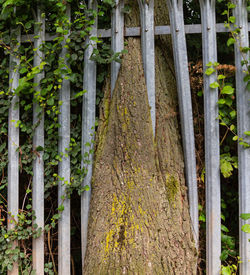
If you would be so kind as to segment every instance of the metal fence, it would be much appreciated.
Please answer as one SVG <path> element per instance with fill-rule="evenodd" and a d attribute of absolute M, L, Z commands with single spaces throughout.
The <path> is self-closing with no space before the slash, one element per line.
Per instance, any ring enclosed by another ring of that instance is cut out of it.
<path fill-rule="evenodd" d="M 154 26 L 154 1 L 138 0 L 140 12 L 141 27 L 124 28 L 123 0 L 116 0 L 116 5 L 112 13 L 112 25 L 110 30 L 97 29 L 97 22 L 92 27 L 91 36 L 111 37 L 111 47 L 114 52 L 119 52 L 123 49 L 124 37 L 131 36 L 141 36 L 143 60 L 153 130 L 155 134 L 155 122 L 156 118 L 155 103 L 155 65 L 154 36 L 171 34 L 172 38 L 182 132 L 186 179 L 188 189 L 190 209 L 194 237 L 197 248 L 199 235 L 198 222 L 198 204 L 195 150 L 191 95 L 190 88 L 186 42 L 185 33 L 202 33 L 203 55 L 203 65 L 204 69 L 207 63 L 217 61 L 216 32 L 228 32 L 223 24 L 216 24 L 215 13 L 215 0 L 200 0 L 202 25 L 184 25 L 183 0 L 167 0 L 170 18 L 171 26 Z M 220 191 L 220 160 L 218 106 L 218 91 L 210 88 L 210 84 L 216 81 L 216 74 L 204 75 L 205 146 L 206 192 L 206 228 L 207 274 L 220 274 L 221 234 Z M 8 158 L 8 211 L 17 218 L 18 211 L 19 179 L 19 170 L 18 166 L 19 154 L 17 149 L 19 145 L 19 131 L 12 122 L 19 120 L 19 108 L 15 107 L 18 101 L 18 97 L 14 96 L 9 109 Z M 84 65 L 84 87 L 88 92 L 84 94 L 82 110 L 83 114 L 82 131 L 82 152 L 84 156 L 86 142 L 91 143 L 95 121 L 96 79 L 96 63 L 89 59 L 95 46 L 94 41 L 89 39 L 85 41 L 91 45 L 85 50 Z M 242 59 L 239 46 L 235 45 L 238 135 L 243 138 L 244 132 L 250 130 L 250 109 L 249 105 L 250 95 L 243 80 L 244 75 L 241 63 Z M 70 274 L 70 200 L 65 200 L 64 209 L 59 223 L 58 256 L 58 274 Z M 239 166 L 239 213 L 250 213 L 250 151 L 239 144 L 238 148 Z M 44 229 L 44 172 L 43 155 L 41 151 L 40 157 L 35 158 L 33 165 L 33 209 L 36 214 L 36 224 Z M 69 147 L 70 137 L 70 87 L 69 80 L 64 79 L 60 92 L 61 103 L 59 121 L 62 126 L 59 131 L 59 152 L 65 153 L 65 148 Z M 248 33 L 249 27 L 245 0 L 238 0 L 235 10 L 236 22 L 240 29 L 240 47 L 248 47 Z M 91 191 L 82 193 L 81 204 L 82 263 L 83 265 L 87 241 L 87 225 Z M 33 240 L 33 266 L 38 274 L 44 274 L 44 234 Z M 247 239 L 247 235 L 240 230 L 240 255 L 242 262 L 239 267 L 242 275 L 250 274 L 250 244 Z M 41 24 L 31 39 L 38 50 L 42 42 L 53 40 L 53 36 L 45 33 L 45 19 L 41 17 L 41 12 L 38 7 L 38 20 Z M 59 176 L 70 182 L 70 158 L 64 156 L 59 164 Z M 35 130 L 33 147 L 44 146 L 44 117 L 41 118 L 39 126 Z M 120 64 L 113 61 L 111 65 L 111 90 L 113 91 L 118 74 Z M 12 92 L 18 85 L 19 73 L 10 69 L 11 88 Z M 92 165 L 88 163 L 87 174 L 82 185 L 91 185 Z M 42 60 L 44 54 L 40 52 L 34 58 L 34 66 L 38 66 Z M 66 191 L 61 182 L 58 188 L 59 206 L 61 196 Z M 29 38 L 19 33 L 18 40 L 23 43 Z M 97 10 L 97 3 L 89 0 L 89 7 Z M 37 83 L 44 77 L 42 72 L 33 80 Z M 18 274 L 17 264 L 9 274 Z M 34 124 L 38 123 L 38 116 L 34 110 Z M 61 56 L 65 57 L 67 49 L 63 48 Z M 14 57 L 10 57 L 11 61 L 20 62 Z M 67 11 L 70 20 L 70 6 Z M 239 227 L 243 225 L 245 221 L 241 221 Z M 9 223 L 9 228 L 13 228 L 13 224 Z M 90 163 L 94 159 L 91 155 Z"/>

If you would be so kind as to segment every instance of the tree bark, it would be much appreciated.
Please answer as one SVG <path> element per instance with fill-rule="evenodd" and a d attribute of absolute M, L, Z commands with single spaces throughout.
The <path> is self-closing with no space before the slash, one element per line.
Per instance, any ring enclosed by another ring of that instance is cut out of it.
<path fill-rule="evenodd" d="M 157 110 L 156 135 L 154 140 L 153 134 L 142 62 L 140 38 L 128 38 L 126 48 L 128 52 L 124 56 L 112 99 L 110 99 L 110 84 L 106 85 L 105 92 L 97 135 L 90 216 L 88 231 L 88 243 L 84 269 L 84 274 L 196 274 L 197 253 L 194 244 L 190 223 L 187 195 L 187 187 L 185 187 L 183 154 L 178 119 L 178 106 L 170 36 L 156 37 L 155 47 L 156 53 L 156 106 Z M 157 0 L 155 4 L 155 21 L 156 25 L 169 23 L 166 4 L 164 0 Z M 139 9 L 135 2 L 131 0 L 132 11 L 126 19 L 126 26 L 135 26 L 139 24 Z"/>

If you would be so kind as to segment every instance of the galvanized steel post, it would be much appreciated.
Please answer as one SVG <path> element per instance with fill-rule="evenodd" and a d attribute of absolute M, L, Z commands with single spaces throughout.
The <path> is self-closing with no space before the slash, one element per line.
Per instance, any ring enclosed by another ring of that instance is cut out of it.
<path fill-rule="evenodd" d="M 116 5 L 114 9 L 113 7 L 112 13 L 111 24 L 111 49 L 112 49 L 114 53 L 120 52 L 123 50 L 124 46 L 124 14 L 122 10 L 124 6 L 124 1 L 122 0 L 115 0 Z M 112 95 L 118 75 L 120 67 L 120 63 L 116 62 L 117 61 L 112 61 L 111 64 L 111 95 Z"/>
<path fill-rule="evenodd" d="M 149 1 L 142 0 L 138 0 L 139 7 L 140 11 L 141 25 L 141 32 L 142 50 L 143 58 L 144 72 L 146 80 L 147 91 L 148 95 L 148 100 L 150 108 L 151 118 L 152 122 L 153 134 L 155 135 L 156 114 L 155 105 L 155 57 L 154 34 L 154 0 L 147 0 Z"/>
<path fill-rule="evenodd" d="M 236 7 L 234 10 L 234 14 L 236 18 L 236 24 L 240 31 L 235 46 L 235 54 L 236 76 L 236 88 L 237 110 L 237 126 L 239 138 L 243 138 L 246 142 L 250 143 L 250 137 L 243 133 L 250 130 L 250 94 L 246 86 L 247 83 L 242 79 L 247 75 L 243 72 L 248 70 L 246 65 L 242 66 L 241 62 L 245 60 L 249 60 L 249 52 L 245 53 L 241 53 L 241 47 L 249 47 L 248 26 L 248 19 L 247 4 L 245 0 L 238 0 L 236 3 Z M 238 157 L 239 165 L 238 163 L 239 179 L 239 214 L 246 213 L 250 213 L 250 149 L 238 144 Z M 240 252 L 240 275 L 246 275 L 250 273 L 250 249 L 249 236 L 241 230 L 241 227 L 248 222 L 240 219 L 239 228 L 240 242 L 239 246 Z"/>
<path fill-rule="evenodd" d="M 215 0 L 200 0 L 201 9 L 202 29 L 203 66 L 204 74 L 204 101 L 205 123 L 205 168 L 206 200 L 206 238 L 207 268 L 207 274 L 210 275 L 220 274 L 221 236 L 221 220 L 220 187 L 220 159 L 219 136 L 218 103 L 218 90 L 210 88 L 210 84 L 216 81 L 217 77 L 216 73 L 209 75 L 205 74 L 206 66 L 209 62 L 213 63 L 217 61 L 216 29 L 215 8 Z"/>
<path fill-rule="evenodd" d="M 41 150 L 37 153 L 33 163 L 33 176 L 32 199 L 32 203 L 36 218 L 34 222 L 40 228 L 44 229 L 44 169 L 43 154 L 43 150 Z M 36 99 L 40 92 L 41 88 L 39 84 L 42 78 L 44 78 L 44 72 L 42 71 L 34 77 L 34 81 L 37 85 L 35 88 L 36 94 L 34 97 L 35 102 L 33 105 L 33 124 L 35 127 L 33 141 L 33 151 L 35 152 L 38 146 L 44 147 L 44 114 L 42 110 L 40 112 L 39 103 Z M 37 16 L 36 20 L 38 24 L 35 25 L 35 33 L 37 38 L 34 41 L 34 48 L 37 49 L 34 54 L 34 68 L 40 65 L 43 59 L 44 55 L 40 48 L 45 41 L 45 18 L 42 18 L 42 14 L 39 6 L 37 9 Z M 37 274 L 44 274 L 44 235 L 42 230 L 41 236 L 38 238 L 34 238 L 32 242 L 32 252 L 33 268 Z"/>
<path fill-rule="evenodd" d="M 82 250 L 82 265 L 84 268 L 84 260 L 86 251 L 87 243 L 87 231 L 88 223 L 89 209 L 91 194 L 92 165 L 93 159 L 93 145 L 95 129 L 95 119 L 96 97 L 96 63 L 90 59 L 94 48 L 96 47 L 96 43 L 89 38 L 97 36 L 97 17 L 91 31 L 90 36 L 86 41 L 86 43 L 88 46 L 85 51 L 84 62 L 84 76 L 83 85 L 86 92 L 83 96 L 82 125 L 82 168 L 86 170 L 86 175 L 83 181 L 83 187 L 89 186 L 89 190 L 83 192 L 81 199 L 81 234 L 82 238 L 81 242 Z M 97 11 L 97 4 L 96 0 L 89 1 L 89 7 L 96 11 Z"/>
<path fill-rule="evenodd" d="M 195 149 L 194 134 L 193 121 L 192 106 L 189 75 L 186 42 L 183 13 L 183 0 L 167 0 L 168 7 L 170 18 L 173 47 L 175 68 L 177 81 L 177 86 L 181 121 L 183 145 L 184 153 L 185 165 L 186 179 L 188 187 L 189 197 L 190 217 L 191 215 L 192 226 L 196 247 L 198 248 L 199 231 L 198 224 L 198 194 L 197 187 L 196 166 Z"/>
<path fill-rule="evenodd" d="M 12 52 L 10 56 L 10 67 L 9 80 L 10 90 L 12 95 L 11 104 L 9 109 L 8 126 L 8 199 L 8 229 L 12 229 L 15 227 L 15 223 L 18 219 L 19 199 L 19 127 L 15 127 L 19 120 L 19 98 L 15 91 L 19 84 L 19 66 L 20 62 L 18 57 Z M 19 27 L 16 29 L 11 31 L 11 40 L 14 42 L 11 42 L 11 49 L 14 50 L 18 48 L 20 44 L 20 29 Z M 8 271 L 8 275 L 18 275 L 18 263 L 14 263 L 12 271 Z M 13 245 L 14 247 L 18 245 L 18 243 L 14 241 Z"/>
<path fill-rule="evenodd" d="M 58 186 L 58 206 L 63 205 L 64 207 L 63 211 L 61 212 L 61 216 L 58 223 L 58 275 L 68 275 L 71 273 L 70 244 L 70 199 L 66 195 L 66 188 L 70 181 L 70 155 L 69 157 L 68 152 L 70 141 L 70 81 L 63 76 L 62 85 L 59 95 L 59 99 L 61 102 L 59 118 L 59 125 L 60 123 L 59 132 L 59 154 L 61 158 L 58 168 L 58 174 L 61 179 Z M 67 50 L 65 46 L 65 41 L 62 44 L 62 51 L 60 57 L 67 66 L 69 66 L 66 61 L 66 56 Z M 68 4 L 66 13 L 69 20 L 68 23 L 70 23 L 71 11 Z M 70 30 L 64 38 L 66 40 L 68 38 Z"/>

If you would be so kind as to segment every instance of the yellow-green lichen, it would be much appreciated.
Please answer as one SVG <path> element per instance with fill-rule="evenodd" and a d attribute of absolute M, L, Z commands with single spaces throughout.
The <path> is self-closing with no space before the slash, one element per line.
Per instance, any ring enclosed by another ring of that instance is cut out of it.
<path fill-rule="evenodd" d="M 166 184 L 168 199 L 171 204 L 175 201 L 177 195 L 180 189 L 179 181 L 174 177 L 176 176 L 171 175 L 167 175 L 166 178 Z"/>
<path fill-rule="evenodd" d="M 104 253 L 106 258 L 110 253 L 113 253 L 117 250 L 121 251 L 125 251 L 126 247 L 129 245 L 135 246 L 135 238 L 136 232 L 143 232 L 143 227 L 145 224 L 148 225 L 146 212 L 145 212 L 140 205 L 137 209 L 132 207 L 133 204 L 131 203 L 129 194 L 121 194 L 118 196 L 115 194 L 113 194 L 113 198 L 110 216 L 111 216 L 110 226 L 111 226 L 109 230 L 106 234 L 104 248 Z M 128 181 L 128 185 L 133 189 L 134 181 Z M 141 217 L 139 222 L 136 217 Z M 128 193 L 132 191 L 131 189 Z"/>

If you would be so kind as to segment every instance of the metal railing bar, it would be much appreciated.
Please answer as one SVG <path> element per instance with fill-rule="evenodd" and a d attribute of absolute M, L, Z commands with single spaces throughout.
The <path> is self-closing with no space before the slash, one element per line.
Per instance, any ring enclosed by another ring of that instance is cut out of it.
<path fill-rule="evenodd" d="M 11 104 L 9 108 L 8 127 L 8 193 L 7 197 L 8 205 L 8 229 L 14 229 L 15 225 L 15 221 L 18 222 L 19 198 L 19 127 L 16 127 L 16 124 L 19 120 L 19 97 L 15 94 L 15 90 L 19 84 L 19 66 L 20 62 L 19 58 L 14 55 L 13 50 L 10 56 L 10 62 L 9 85 L 11 93 L 14 94 L 11 100 Z M 20 26 L 16 29 L 11 30 L 11 37 L 16 36 L 16 43 L 11 43 L 11 49 L 14 50 L 18 48 L 20 44 Z M 18 263 L 14 263 L 12 271 L 8 271 L 8 275 L 18 275 Z M 13 247 L 18 245 L 17 241 L 13 242 Z"/>
<path fill-rule="evenodd" d="M 197 186 L 196 163 L 195 149 L 192 104 L 190 84 L 189 75 L 186 42 L 184 27 L 183 8 L 183 2 L 179 0 L 179 8 L 176 1 L 177 0 L 167 0 L 172 30 L 172 37 L 174 57 L 175 66 L 177 81 L 177 85 L 179 104 L 181 121 L 183 146 L 184 152 L 185 168 L 186 178 L 188 189 L 190 213 L 191 220 L 194 239 L 196 247 L 198 250 L 199 233 L 198 210 L 198 193 Z"/>
<path fill-rule="evenodd" d="M 142 34 L 141 38 L 142 50 L 143 64 L 147 90 L 148 97 L 148 101 L 150 108 L 151 119 L 152 123 L 153 135 L 155 136 L 156 115 L 155 102 L 155 58 L 154 35 L 154 0 L 149 0 L 148 3 L 146 1 L 138 0 L 139 7 L 140 11 L 141 27 Z"/>
<path fill-rule="evenodd" d="M 38 226 L 40 228 L 44 229 L 44 172 L 43 151 L 40 150 L 33 162 L 33 175 L 32 198 L 32 205 L 35 212 L 36 218 L 34 221 Z M 44 55 L 40 48 L 45 40 L 45 20 L 42 16 L 40 6 L 37 9 L 37 22 L 42 24 L 35 25 L 35 31 L 38 38 L 34 42 L 34 47 L 38 49 L 34 54 L 34 68 L 40 65 L 43 59 Z M 38 111 L 39 103 L 35 100 L 33 107 L 33 123 L 36 127 L 34 131 L 33 144 L 33 151 L 35 152 L 38 146 L 44 147 L 44 113 L 39 113 Z M 44 274 L 44 235 L 43 230 L 39 238 L 33 239 L 32 246 L 32 253 L 33 267 L 36 271 L 37 274 Z M 45 76 L 43 71 L 34 77 L 34 82 L 39 85 L 34 88 L 38 94 L 41 88 L 39 84 L 41 80 Z"/>
<path fill-rule="evenodd" d="M 202 24 L 202 38 L 203 60 L 203 66 L 204 74 L 203 78 L 204 86 L 204 101 L 205 131 L 205 174 L 206 196 L 206 269 L 208 275 L 220 274 L 220 268 L 221 264 L 220 260 L 221 250 L 221 222 L 220 171 L 220 157 L 219 134 L 218 105 L 218 90 L 210 88 L 210 84 L 217 80 L 217 74 L 206 75 L 206 66 L 209 62 L 213 63 L 217 61 L 217 55 L 215 13 L 215 0 L 200 0 Z"/>
<path fill-rule="evenodd" d="M 124 12 L 123 14 L 124 1 L 118 0 L 116 0 L 116 7 L 112 9 L 111 28 L 111 49 L 112 49 L 114 53 L 123 51 L 124 45 Z M 111 96 L 114 89 L 120 67 L 120 63 L 116 62 L 117 61 L 112 61 L 111 64 Z"/>
<path fill-rule="evenodd" d="M 246 75 L 243 70 L 247 71 L 246 65 L 243 67 L 241 63 L 244 59 L 249 60 L 249 52 L 246 54 L 242 54 L 239 47 L 249 47 L 248 26 L 248 21 L 247 4 L 245 0 L 240 0 L 236 2 L 236 7 L 234 10 L 234 14 L 236 18 L 236 26 L 240 26 L 240 31 L 238 39 L 235 44 L 235 54 L 236 76 L 236 89 L 237 111 L 237 122 L 238 136 L 246 141 L 250 144 L 250 138 L 243 133 L 250 130 L 250 94 L 246 87 L 247 83 L 243 80 Z M 249 186 L 250 178 L 250 149 L 244 148 L 242 145 L 238 144 L 238 167 L 239 175 L 238 173 L 239 187 L 239 214 L 246 213 L 250 213 L 250 184 Z M 249 238 L 247 234 L 241 230 L 241 227 L 248 222 L 240 219 L 239 226 L 239 234 L 240 240 L 239 244 L 240 256 L 240 274 L 245 275 L 249 274 L 250 268 L 250 244 L 248 240 Z"/>
<path fill-rule="evenodd" d="M 90 151 L 93 150 L 93 145 L 95 129 L 96 86 L 96 65 L 95 61 L 90 60 L 93 51 L 97 44 L 92 40 L 91 41 L 91 36 L 97 36 L 97 18 L 95 23 L 92 27 L 90 37 L 87 38 L 86 43 L 89 45 L 85 51 L 84 62 L 84 72 L 83 87 L 87 92 L 83 96 L 82 119 L 82 163 L 81 165 L 83 169 L 86 169 L 86 175 L 82 183 L 84 187 L 89 186 L 89 191 L 84 191 L 81 197 L 81 233 L 82 267 L 84 267 L 84 261 L 87 245 L 87 236 L 88 222 L 91 192 L 92 167 L 93 161 L 93 153 Z M 97 11 L 97 4 L 96 0 L 89 2 L 89 8 Z M 86 162 L 84 161 L 86 158 L 86 154 L 89 154 Z"/>
<path fill-rule="evenodd" d="M 60 125 L 59 130 L 59 143 L 58 148 L 61 159 L 58 166 L 58 174 L 60 179 L 58 186 L 58 206 L 63 205 L 64 207 L 63 211 L 61 212 L 61 216 L 58 222 L 58 275 L 67 275 L 71 274 L 70 246 L 70 237 L 71 233 L 70 226 L 70 200 L 66 194 L 66 188 L 70 181 L 70 156 L 68 155 L 68 151 L 70 144 L 70 81 L 63 76 L 62 85 L 59 94 L 59 100 L 62 102 L 60 107 L 59 122 Z M 68 66 L 66 59 L 67 50 L 65 47 L 65 40 L 62 44 L 62 51 L 60 57 L 66 62 L 66 66 Z M 71 10 L 69 5 L 68 5 L 66 13 L 70 21 L 71 14 Z M 63 38 L 66 40 L 70 33 L 69 33 Z"/>

